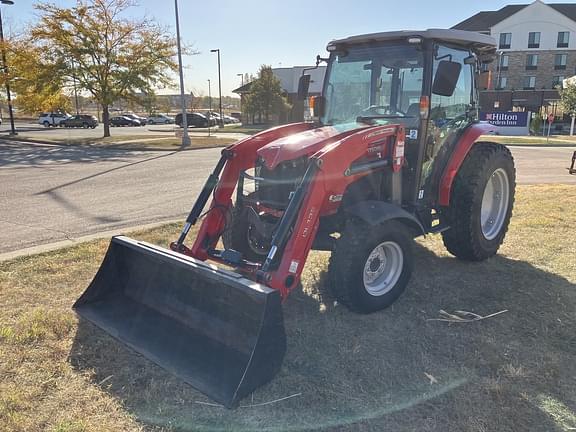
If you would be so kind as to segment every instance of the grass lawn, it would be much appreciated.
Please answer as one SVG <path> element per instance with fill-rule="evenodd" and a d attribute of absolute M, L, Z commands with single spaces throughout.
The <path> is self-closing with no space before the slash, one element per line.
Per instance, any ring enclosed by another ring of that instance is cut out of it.
<path fill-rule="evenodd" d="M 227 126 L 223 128 L 215 129 L 216 133 L 242 133 L 252 135 L 262 131 L 270 128 L 275 126 L 269 125 L 264 126 L 248 125 L 234 125 L 232 126 Z"/>
<path fill-rule="evenodd" d="M 69 146 L 83 146 L 113 148 L 119 148 L 131 150 L 178 150 L 181 146 L 182 139 L 173 135 L 169 136 L 163 135 L 142 135 L 114 136 L 103 138 L 82 138 L 44 139 L 40 140 L 23 138 L 22 140 L 28 140 L 32 142 L 38 141 L 45 143 L 55 144 Z M 236 139 L 216 137 L 205 137 L 191 136 L 191 146 L 187 149 L 194 149 L 220 147 L 226 146 L 237 141 Z"/>
<path fill-rule="evenodd" d="M 519 186 L 513 221 L 500 255 L 482 263 L 464 263 L 453 258 L 444 250 L 440 237 L 434 235 L 418 241 L 416 269 L 406 293 L 388 310 L 369 316 L 356 315 L 319 294 L 327 264 L 326 253 L 313 253 L 305 269 L 302 290 L 293 293 L 284 306 L 288 351 L 280 374 L 240 404 L 244 406 L 234 411 L 198 403 L 210 400 L 128 349 L 88 323 L 78 321 L 70 306 L 89 284 L 106 250 L 107 241 L 96 241 L 61 250 L 0 263 L 0 431 L 163 431 L 182 430 L 223 431 L 297 431 L 301 430 L 418 432 L 573 431 L 576 426 L 576 191 L 573 186 Z M 450 313 L 462 310 L 484 315 L 508 311 L 483 321 L 454 324 L 429 320 L 440 317 L 441 309 Z M 164 245 L 176 237 L 179 227 L 172 225 L 131 236 Z M 248 406 L 290 396 L 298 396 L 264 406 Z"/>

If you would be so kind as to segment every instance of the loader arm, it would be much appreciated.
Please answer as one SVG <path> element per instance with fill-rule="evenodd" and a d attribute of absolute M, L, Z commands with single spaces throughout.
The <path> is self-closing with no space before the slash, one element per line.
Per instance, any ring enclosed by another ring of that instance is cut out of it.
<path fill-rule="evenodd" d="M 275 254 L 281 254 L 277 267 L 271 270 L 266 269 L 266 261 L 263 267 L 264 273 L 261 278 L 265 284 L 280 291 L 284 300 L 298 283 L 306 260 L 319 227 L 320 216 L 326 208 L 331 207 L 330 196 L 343 195 L 349 185 L 372 170 L 375 166 L 365 166 L 364 170 L 357 170 L 352 175 L 351 165 L 366 155 L 368 148 L 378 142 L 391 143 L 391 148 L 387 158 L 381 162 L 380 167 L 388 166 L 393 170 L 403 165 L 404 156 L 394 157 L 405 144 L 405 132 L 403 126 L 387 125 L 362 130 L 330 145 L 313 155 L 310 159 L 307 174 L 301 185 L 303 195 L 300 205 L 295 210 L 298 214 L 292 226 L 288 208 L 281 221 L 277 232 L 282 232 L 282 224 L 290 224 L 292 235 L 288 235 L 288 228 L 284 229 L 288 238 L 273 238 L 272 248 L 277 247 Z M 292 199 L 297 200 L 298 190 Z"/>
<path fill-rule="evenodd" d="M 183 231 L 177 244 L 170 245 L 172 249 L 204 261 L 209 258 L 208 251 L 215 247 L 225 227 L 226 217 L 232 204 L 231 198 L 234 192 L 241 171 L 254 167 L 256 159 L 256 153 L 260 148 L 273 141 L 312 128 L 312 123 L 295 123 L 267 130 L 242 140 L 226 148 L 222 156 L 226 160 L 220 178 L 212 193 L 213 197 L 210 207 L 201 225 L 195 241 L 191 249 L 182 248 L 183 241 L 190 227 L 196 220 L 190 221 L 190 216 Z M 210 178 L 204 188 L 203 192 L 196 203 L 194 207 L 202 211 L 210 194 Z"/>

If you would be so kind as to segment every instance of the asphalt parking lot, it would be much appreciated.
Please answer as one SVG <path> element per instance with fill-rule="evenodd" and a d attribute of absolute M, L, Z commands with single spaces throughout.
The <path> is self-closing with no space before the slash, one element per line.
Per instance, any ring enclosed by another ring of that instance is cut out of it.
<path fill-rule="evenodd" d="M 101 138 L 103 134 L 103 127 L 101 123 L 94 129 L 51 127 L 47 128 L 39 124 L 31 122 L 24 122 L 16 121 L 15 126 L 17 131 L 28 139 L 45 140 L 79 139 L 94 138 Z M 149 125 L 137 127 L 111 127 L 111 135 L 116 136 L 152 135 L 157 136 L 164 135 L 169 136 L 174 135 L 177 130 L 182 129 L 172 123 L 168 125 Z M 5 118 L 0 128 L 0 134 L 4 134 L 10 132 L 10 122 Z M 188 128 L 192 134 L 195 131 L 207 133 L 207 129 Z M 216 131 L 220 128 L 216 127 L 211 129 Z"/>

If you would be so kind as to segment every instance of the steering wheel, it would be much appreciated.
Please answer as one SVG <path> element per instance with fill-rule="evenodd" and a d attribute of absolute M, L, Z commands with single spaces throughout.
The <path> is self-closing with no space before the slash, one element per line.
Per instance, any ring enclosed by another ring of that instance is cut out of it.
<path fill-rule="evenodd" d="M 380 115 L 384 116 L 389 115 L 400 115 L 405 117 L 406 113 L 399 110 L 391 110 L 390 106 L 377 105 L 373 105 L 362 110 L 362 114 L 379 116 Z"/>

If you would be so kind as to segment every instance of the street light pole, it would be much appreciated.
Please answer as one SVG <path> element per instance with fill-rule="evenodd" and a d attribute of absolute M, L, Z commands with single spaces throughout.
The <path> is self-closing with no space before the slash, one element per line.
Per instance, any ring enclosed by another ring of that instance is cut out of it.
<path fill-rule="evenodd" d="M 75 99 L 76 115 L 79 115 L 79 105 L 77 89 L 76 70 L 74 60 L 71 60 L 73 71 L 73 79 L 74 93 Z"/>
<path fill-rule="evenodd" d="M 218 69 L 219 91 L 219 105 L 220 123 L 220 127 L 224 127 L 223 117 L 222 104 L 221 80 L 221 72 L 220 53 L 220 49 L 212 49 L 211 52 L 217 52 L 218 58 Z"/>
<path fill-rule="evenodd" d="M 178 10 L 178 0 L 175 0 L 175 16 L 176 22 L 177 44 L 179 71 L 180 86 L 181 106 L 182 120 L 181 125 L 183 129 L 182 140 L 181 148 L 187 147 L 191 145 L 190 138 L 188 134 L 188 128 L 185 97 L 183 72 L 182 61 L 181 47 L 180 38 L 179 17 Z"/>
<path fill-rule="evenodd" d="M 6 55 L 4 45 L 4 39 L 2 21 L 1 8 L 0 10 L 0 42 L 2 45 L 2 54 L 3 70 L 5 78 L 5 85 L 6 89 L 8 106 L 10 119 L 11 129 L 10 135 L 17 135 L 15 128 L 14 122 L 14 118 L 12 105 L 10 88 L 8 76 L 8 68 L 6 60 Z M 15 3 L 11 0 L 1 0 L 0 3 L 2 4 L 11 5 Z"/>
<path fill-rule="evenodd" d="M 241 87 L 245 86 L 244 85 L 244 75 L 241 73 L 240 73 L 236 75 L 241 77 Z M 240 95 L 240 112 L 242 112 L 242 95 Z"/>
<path fill-rule="evenodd" d="M 208 124 L 208 136 L 210 136 L 210 130 L 211 112 L 212 108 L 211 93 L 211 81 L 210 79 L 206 80 L 208 81 L 209 105 Z"/>

